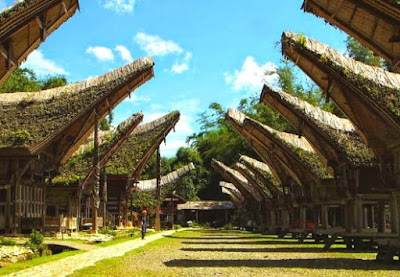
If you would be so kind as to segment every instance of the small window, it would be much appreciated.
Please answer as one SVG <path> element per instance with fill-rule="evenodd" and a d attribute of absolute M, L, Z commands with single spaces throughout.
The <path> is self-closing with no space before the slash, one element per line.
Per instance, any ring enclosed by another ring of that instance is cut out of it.
<path fill-rule="evenodd" d="M 5 203 L 7 200 L 7 190 L 5 189 L 1 189 L 0 192 L 0 202 L 1 202 Z"/>

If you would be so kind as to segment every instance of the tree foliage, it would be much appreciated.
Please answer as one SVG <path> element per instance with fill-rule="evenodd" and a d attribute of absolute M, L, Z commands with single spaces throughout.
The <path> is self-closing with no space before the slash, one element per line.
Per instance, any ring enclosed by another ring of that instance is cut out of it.
<path fill-rule="evenodd" d="M 371 50 L 364 46 L 358 41 L 349 35 L 346 40 L 346 45 L 347 53 L 350 57 L 354 59 L 362 62 L 368 65 L 380 67 L 384 67 L 384 60 L 380 57 L 374 54 Z"/>
<path fill-rule="evenodd" d="M 64 76 L 60 75 L 56 76 L 49 76 L 42 80 L 38 79 L 36 74 L 33 70 L 25 68 L 18 68 L 9 77 L 0 88 L 0 93 L 25 92 L 33 92 L 52 88 L 67 85 L 67 80 Z"/>

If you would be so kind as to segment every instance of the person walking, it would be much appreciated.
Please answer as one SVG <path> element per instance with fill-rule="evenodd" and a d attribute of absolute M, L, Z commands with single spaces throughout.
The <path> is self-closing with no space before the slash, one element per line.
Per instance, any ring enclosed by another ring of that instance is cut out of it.
<path fill-rule="evenodd" d="M 147 212 L 148 211 L 144 210 L 142 212 L 142 220 L 141 218 L 142 224 L 142 230 L 141 228 L 142 236 L 142 241 L 145 237 L 145 233 L 146 235 L 148 221 Z"/>

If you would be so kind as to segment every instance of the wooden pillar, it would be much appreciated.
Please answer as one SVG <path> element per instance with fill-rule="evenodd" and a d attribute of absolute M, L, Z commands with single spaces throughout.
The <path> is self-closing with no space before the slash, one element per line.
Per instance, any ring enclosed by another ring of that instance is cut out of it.
<path fill-rule="evenodd" d="M 270 231 L 274 231 L 276 227 L 276 215 L 274 210 L 271 210 L 270 212 L 269 225 Z"/>
<path fill-rule="evenodd" d="M 103 204 L 102 202 L 103 214 L 103 228 L 106 228 L 107 226 L 106 221 L 107 223 L 107 202 L 108 198 L 107 183 L 107 177 L 106 172 L 104 167 L 101 172 L 101 179 L 102 185 L 101 183 L 102 191 L 102 198 Z"/>
<path fill-rule="evenodd" d="M 172 216 L 171 220 L 172 228 L 173 230 L 174 222 L 174 214 L 175 212 L 174 208 L 174 204 L 173 200 L 172 202 L 173 198 L 171 198 L 171 212 Z"/>
<path fill-rule="evenodd" d="M 19 233 L 21 232 L 20 228 L 21 222 L 21 214 L 20 216 L 21 208 L 21 200 L 20 202 L 21 196 L 21 187 L 19 181 L 19 162 L 18 160 L 15 164 L 14 191 L 14 197 L 15 195 L 14 204 L 14 225 L 13 232 L 15 233 Z"/>
<path fill-rule="evenodd" d="M 301 229 L 305 229 L 306 227 L 306 210 L 305 206 L 301 205 L 299 208 L 300 217 L 299 215 L 300 221 L 300 227 Z"/>
<path fill-rule="evenodd" d="M 42 214 L 42 223 L 44 229 L 46 225 L 46 195 L 47 191 L 46 187 L 43 187 L 42 190 L 42 212 L 41 210 Z"/>
<path fill-rule="evenodd" d="M 363 219 L 363 215 L 362 200 L 360 197 L 356 197 L 356 198 L 354 201 L 354 207 L 353 205 L 354 213 L 354 218 L 356 230 L 358 233 L 362 232 L 363 224 L 364 223 Z"/>
<path fill-rule="evenodd" d="M 94 170 L 94 179 L 92 195 L 93 200 L 92 211 L 92 233 L 97 233 L 97 220 L 99 204 L 100 200 L 99 197 L 100 175 L 99 154 L 99 145 L 98 128 L 98 124 L 99 118 L 96 110 L 95 109 L 94 135 L 94 157 L 93 161 L 95 163 L 93 164 Z"/>
<path fill-rule="evenodd" d="M 322 228 L 326 230 L 327 228 L 328 230 L 329 225 L 328 210 L 328 206 L 326 205 L 322 205 L 321 208 L 321 215 L 322 219 L 321 217 Z"/>
<path fill-rule="evenodd" d="M 353 201 L 347 201 L 345 205 L 344 204 L 345 222 L 345 226 L 346 232 L 351 233 L 353 230 L 354 222 L 353 217 L 354 219 Z"/>
<path fill-rule="evenodd" d="M 385 202 L 381 201 L 379 201 L 378 204 L 377 224 L 378 228 L 378 232 L 381 233 L 385 233 L 386 229 L 386 225 L 385 210 Z"/>
<path fill-rule="evenodd" d="M 160 231 L 161 228 L 160 223 L 160 205 L 161 189 L 160 185 L 161 179 L 161 163 L 160 148 L 158 148 L 157 151 L 156 156 L 157 154 L 156 171 L 157 171 L 156 174 L 157 185 L 156 190 L 156 197 L 155 224 L 155 231 Z"/>
<path fill-rule="evenodd" d="M 363 228 L 368 228 L 369 226 L 368 217 L 369 219 L 368 207 L 366 206 L 362 208 L 363 212 Z"/>
<path fill-rule="evenodd" d="M 289 213 L 287 209 L 285 208 L 283 208 L 282 211 L 283 227 L 284 228 L 288 228 L 289 226 Z"/>
<path fill-rule="evenodd" d="M 11 205 L 11 186 L 9 185 L 7 185 L 6 190 L 7 195 L 6 200 L 5 212 L 6 214 L 6 227 L 8 232 L 11 233 L 12 224 Z"/>
<path fill-rule="evenodd" d="M 390 204 L 391 220 L 391 232 L 394 234 L 399 234 L 399 218 L 398 201 L 396 195 L 397 194 L 392 193 L 390 200 Z"/>

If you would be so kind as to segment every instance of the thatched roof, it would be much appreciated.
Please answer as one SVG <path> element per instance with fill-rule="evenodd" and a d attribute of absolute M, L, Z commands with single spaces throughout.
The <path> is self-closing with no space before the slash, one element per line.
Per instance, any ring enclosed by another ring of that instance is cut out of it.
<path fill-rule="evenodd" d="M 177 207 L 178 210 L 229 210 L 234 209 L 234 205 L 229 201 L 189 201 L 183 204 L 178 204 Z"/>
<path fill-rule="evenodd" d="M 282 36 L 282 50 L 287 57 L 296 62 L 299 67 L 316 82 L 341 109 L 353 123 L 369 146 L 378 154 L 390 152 L 391 149 L 400 145 L 400 75 L 377 67 L 370 66 L 346 57 L 337 51 L 321 43 L 290 32 L 285 32 Z"/>
<path fill-rule="evenodd" d="M 249 157 L 244 155 L 240 156 L 240 161 L 250 170 L 256 175 L 258 179 L 262 181 L 269 190 L 274 196 L 278 196 L 282 195 L 282 186 L 279 182 L 273 175 L 268 165 L 255 159 Z"/>
<path fill-rule="evenodd" d="M 221 181 L 220 180 L 219 185 L 222 187 L 234 192 L 238 195 L 240 195 L 243 199 L 243 197 L 238 189 L 231 183 L 223 181 Z"/>
<path fill-rule="evenodd" d="M 160 186 L 163 186 L 177 182 L 179 179 L 190 171 L 195 169 L 195 167 L 193 163 L 191 163 L 187 165 L 167 174 L 168 175 L 161 176 Z M 157 180 L 155 177 L 154 179 L 146 180 L 139 181 L 136 186 L 141 190 L 144 191 L 151 191 L 156 189 L 157 187 Z"/>
<path fill-rule="evenodd" d="M 281 182 L 279 183 L 291 183 L 292 181 L 298 184 L 302 184 L 301 183 L 297 176 L 283 163 L 273 155 L 273 153 L 264 147 L 264 145 L 254 138 L 251 133 L 246 130 L 243 125 L 245 119 L 248 118 L 245 114 L 233 109 L 229 109 L 226 115 L 226 119 L 234 128 L 249 144 L 252 148 L 260 157 L 266 164 L 268 164 L 275 178 Z"/>
<path fill-rule="evenodd" d="M 338 27 L 384 58 L 395 67 L 399 68 L 400 47 L 399 43 L 400 39 L 398 29 L 400 22 L 400 6 L 398 1 L 394 0 L 305 0 L 303 6 L 304 10 L 324 19 L 331 24 Z"/>
<path fill-rule="evenodd" d="M 310 142 L 323 158 L 323 163 L 326 165 L 334 163 L 339 165 L 345 162 L 355 166 L 372 166 L 376 164 L 376 160 L 374 154 L 365 144 L 357 133 L 351 122 L 347 119 L 340 118 L 333 114 L 325 111 L 281 90 L 274 89 L 265 85 L 262 92 L 261 101 L 273 108 L 284 116 L 295 128 L 299 130 L 299 135 L 304 135 Z"/>
<path fill-rule="evenodd" d="M 95 108 L 100 121 L 131 92 L 148 80 L 153 77 L 153 60 L 149 57 L 140 59 L 132 63 L 101 76 L 81 82 L 61 87 L 33 93 L 20 93 L 0 94 L 0 155 L 15 155 L 37 155 L 44 152 L 53 157 L 52 164 L 56 165 L 67 160 L 78 148 L 81 143 L 92 133 L 95 119 Z"/>
<path fill-rule="evenodd" d="M 237 196 L 228 189 L 224 187 L 222 187 L 222 193 L 229 195 L 230 198 L 234 205 L 238 208 L 242 207 L 243 205 L 243 203 L 241 199 L 237 198 Z"/>
<path fill-rule="evenodd" d="M 264 144 L 266 148 L 271 150 L 277 156 L 296 174 L 302 183 L 305 182 L 310 181 L 310 179 L 318 180 L 332 177 L 329 174 L 325 169 L 314 150 L 305 138 L 300 138 L 296 135 L 278 131 L 253 119 L 246 119 L 244 122 L 244 128 L 253 134 L 254 138 L 258 139 L 260 143 Z"/>
<path fill-rule="evenodd" d="M 72 156 L 60 169 L 60 175 L 53 179 L 53 183 L 58 184 L 63 184 L 68 185 L 78 183 L 85 185 L 88 180 L 94 176 L 94 168 L 93 164 L 94 162 L 94 142 L 93 140 L 84 145 L 82 150 Z M 138 113 L 131 116 L 131 117 L 120 124 L 115 131 L 109 132 L 103 132 L 102 136 L 99 136 L 99 159 L 100 167 L 104 167 L 104 166 L 110 158 L 124 142 L 131 133 L 140 123 L 143 119 L 143 113 Z"/>
<path fill-rule="evenodd" d="M 264 199 L 268 201 L 271 199 L 271 193 L 268 189 L 256 175 L 243 164 L 239 162 L 235 164 L 235 169 L 239 172 L 248 180 L 249 184 L 253 186 Z"/>
<path fill-rule="evenodd" d="M 243 195 L 247 197 L 251 197 L 253 199 L 257 202 L 262 202 L 262 197 L 259 193 L 249 182 L 241 173 L 227 166 L 221 162 L 214 159 L 213 158 L 211 165 L 214 169 L 218 171 L 221 175 L 237 187 L 237 188 L 242 194 Z"/>
<path fill-rule="evenodd" d="M 174 111 L 160 118 L 148 123 L 142 125 L 135 129 L 106 165 L 106 171 L 107 175 L 111 175 L 129 177 L 131 184 L 138 180 L 143 169 L 147 162 L 163 141 L 171 130 L 173 129 L 179 120 L 181 114 L 177 111 Z"/>
<path fill-rule="evenodd" d="M 18 0 L 15 4 L 8 8 L 4 9 L 0 12 L 0 80 L 0 85 L 4 82 L 11 72 L 17 68 L 26 58 L 30 53 L 34 50 L 54 31 L 63 23 L 73 16 L 79 7 L 79 0 Z"/>

